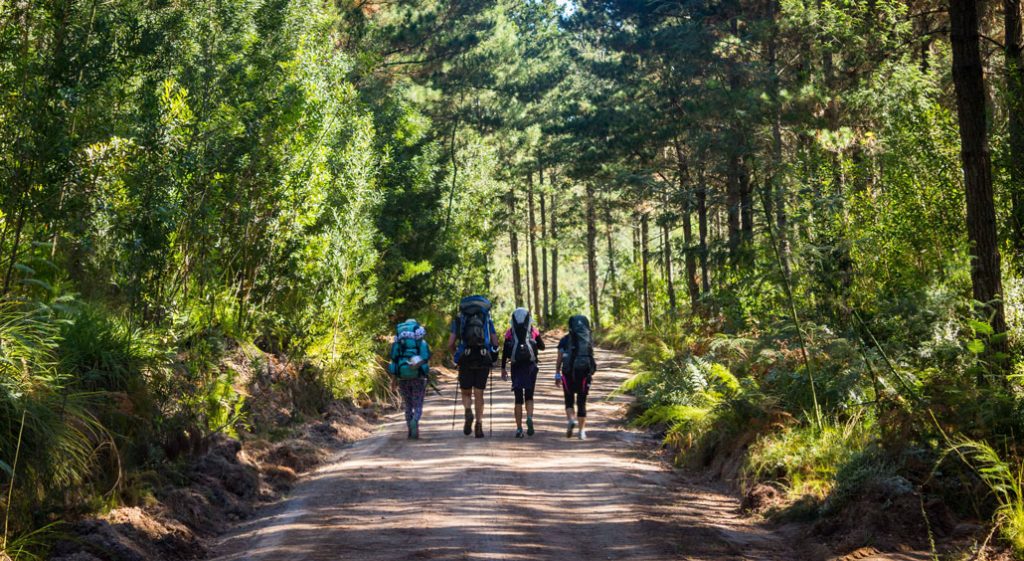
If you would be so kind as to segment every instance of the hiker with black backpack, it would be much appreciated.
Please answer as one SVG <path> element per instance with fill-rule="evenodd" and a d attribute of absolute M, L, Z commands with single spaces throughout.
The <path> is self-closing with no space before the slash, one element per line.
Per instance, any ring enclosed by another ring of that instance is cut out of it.
<path fill-rule="evenodd" d="M 497 335 L 490 316 L 491 302 L 480 294 L 463 298 L 460 303 L 459 312 L 451 323 L 448 347 L 458 368 L 458 377 L 464 409 L 465 422 L 463 430 L 465 435 L 470 435 L 474 430 L 475 419 L 475 438 L 483 438 L 484 391 L 486 387 L 491 367 L 497 357 Z"/>
<path fill-rule="evenodd" d="M 559 341 L 556 362 L 556 372 L 560 374 L 564 397 L 567 421 L 566 437 L 570 439 L 577 424 L 579 440 L 586 440 L 586 402 L 593 375 L 596 370 L 596 363 L 594 359 L 592 335 L 588 318 L 582 315 L 577 315 L 570 318 L 568 323 L 569 333 Z"/>
<path fill-rule="evenodd" d="M 521 307 L 515 310 L 511 317 L 511 327 L 505 332 L 501 366 L 503 382 L 508 379 L 507 363 L 511 360 L 512 368 L 512 389 L 514 393 L 515 404 L 514 413 L 517 428 L 515 438 L 523 438 L 523 409 L 525 404 L 526 414 L 527 436 L 532 436 L 535 432 L 533 421 L 534 393 L 538 371 L 538 351 L 543 350 L 545 346 L 538 330 L 532 325 L 529 310 Z"/>
<path fill-rule="evenodd" d="M 419 435 L 418 427 L 422 412 L 428 382 L 430 350 L 425 338 L 425 329 L 414 319 L 408 319 L 396 325 L 396 333 L 391 348 L 388 372 L 396 378 L 399 392 L 403 399 L 409 439 L 418 439 Z"/>

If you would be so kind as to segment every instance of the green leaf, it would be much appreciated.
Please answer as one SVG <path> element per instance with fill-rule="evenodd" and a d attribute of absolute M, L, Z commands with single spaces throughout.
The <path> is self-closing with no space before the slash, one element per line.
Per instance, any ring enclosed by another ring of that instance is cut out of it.
<path fill-rule="evenodd" d="M 979 339 L 973 339 L 966 344 L 967 350 L 975 355 L 980 354 L 986 349 L 985 344 Z"/>
<path fill-rule="evenodd" d="M 991 335 L 995 332 L 989 323 L 971 319 L 968 323 L 976 334 Z"/>

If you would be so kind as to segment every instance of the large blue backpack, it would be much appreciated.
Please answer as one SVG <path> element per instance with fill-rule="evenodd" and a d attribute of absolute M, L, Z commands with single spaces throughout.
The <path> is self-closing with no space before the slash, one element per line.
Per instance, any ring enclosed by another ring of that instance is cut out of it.
<path fill-rule="evenodd" d="M 407 380 L 429 375 L 429 348 L 424 338 L 425 331 L 415 319 L 409 319 L 397 325 L 395 337 L 391 350 L 391 361 L 388 368 L 389 372 L 401 380 Z M 420 362 L 415 365 L 409 363 L 415 357 L 419 357 Z"/>
<path fill-rule="evenodd" d="M 481 362 L 494 362 L 496 350 L 496 342 L 491 340 L 491 334 L 494 329 L 490 315 L 491 303 L 486 297 L 479 295 L 464 297 L 460 302 L 458 321 L 458 337 L 460 342 L 456 357 L 456 363 L 463 357 L 472 356 Z"/>

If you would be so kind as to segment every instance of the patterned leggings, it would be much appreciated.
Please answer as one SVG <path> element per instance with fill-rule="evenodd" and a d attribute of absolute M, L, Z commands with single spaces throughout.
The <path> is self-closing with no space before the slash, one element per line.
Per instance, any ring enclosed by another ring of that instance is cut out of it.
<path fill-rule="evenodd" d="M 413 420 L 418 422 L 422 414 L 423 405 L 425 397 L 427 382 L 426 378 L 419 377 L 414 379 L 399 381 L 399 391 L 403 399 L 405 412 L 405 418 L 407 423 Z"/>

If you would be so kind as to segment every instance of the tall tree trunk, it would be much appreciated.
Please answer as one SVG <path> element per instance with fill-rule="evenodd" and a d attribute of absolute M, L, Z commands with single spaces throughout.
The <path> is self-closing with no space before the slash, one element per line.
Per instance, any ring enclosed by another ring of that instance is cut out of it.
<path fill-rule="evenodd" d="M 967 210 L 967 233 L 972 246 L 972 279 L 974 299 L 990 306 L 994 314 L 992 325 L 996 332 L 1004 332 L 1006 328 L 1002 302 L 998 301 L 1002 292 L 990 158 L 986 126 L 986 99 L 979 42 L 979 25 L 978 6 L 975 1 L 949 0 L 950 31 L 953 59 L 953 79 L 956 93 Z"/>
<path fill-rule="evenodd" d="M 684 192 L 682 221 L 685 251 L 685 261 L 687 288 L 692 310 L 697 307 L 700 289 L 697 281 L 696 262 L 694 251 L 692 222 L 693 202 L 690 196 L 686 191 L 689 178 L 689 170 L 680 144 L 677 139 L 674 144 L 677 163 L 677 180 L 680 190 Z"/>
<path fill-rule="evenodd" d="M 508 222 L 510 245 L 510 254 L 512 265 L 513 286 L 514 292 L 515 306 L 519 307 L 523 305 L 522 277 L 520 266 L 519 256 L 518 233 L 516 221 L 515 198 L 515 189 L 510 189 L 506 197 L 509 214 L 508 218 Z"/>
<path fill-rule="evenodd" d="M 634 265 L 638 265 L 640 262 L 640 228 L 637 213 L 634 212 L 632 224 L 632 261 Z"/>
<path fill-rule="evenodd" d="M 550 314 L 557 316 L 558 312 L 558 268 L 559 246 L 557 232 L 557 188 L 553 177 L 552 182 L 550 213 L 551 258 L 551 305 Z"/>
<path fill-rule="evenodd" d="M 528 212 L 530 247 L 530 261 L 532 285 L 532 305 L 531 312 L 535 319 L 542 315 L 540 308 L 540 284 L 537 252 L 536 248 L 537 242 L 537 230 L 534 207 L 534 188 L 532 178 L 532 173 L 528 173 L 528 203 L 529 207 Z"/>
<path fill-rule="evenodd" d="M 741 189 L 740 180 L 740 164 L 738 155 L 734 153 L 729 156 L 727 179 L 726 208 L 727 216 L 728 238 L 728 245 L 730 257 L 737 258 L 742 241 L 740 210 L 740 193 Z"/>
<path fill-rule="evenodd" d="M 586 188 L 586 203 L 587 243 L 588 284 L 592 324 L 595 330 L 600 329 L 599 300 L 597 277 L 596 238 L 595 194 L 593 184 L 588 182 Z"/>
<path fill-rule="evenodd" d="M 740 202 L 741 228 L 741 236 L 743 245 L 747 246 L 753 241 L 753 222 L 754 218 L 753 195 L 753 187 L 750 175 L 750 171 L 744 160 L 740 158 L 738 179 Z"/>
<path fill-rule="evenodd" d="M 1024 3 L 1020 0 L 1004 0 L 1005 53 L 1006 65 L 1008 129 L 1009 135 L 1009 174 L 1013 221 L 1013 244 L 1020 260 L 1024 255 Z"/>
<path fill-rule="evenodd" d="M 698 173 L 698 184 L 696 192 L 696 201 L 697 205 L 699 242 L 698 251 L 701 269 L 701 289 L 703 294 L 707 294 L 710 290 L 709 254 L 708 249 L 708 223 L 707 200 L 707 188 L 705 172 L 702 166 Z"/>
<path fill-rule="evenodd" d="M 649 275 L 648 226 L 648 214 L 644 211 L 641 216 L 640 227 L 640 244 L 642 275 L 642 294 L 643 324 L 646 329 L 651 325 L 651 312 L 649 282 Z"/>
<path fill-rule="evenodd" d="M 548 243 L 546 201 L 543 186 L 543 169 L 540 170 L 539 183 L 541 187 L 539 194 L 541 229 L 541 269 L 542 291 L 542 318 L 541 323 L 546 324 L 550 312 L 549 301 L 548 260 Z"/>
<path fill-rule="evenodd" d="M 668 220 L 663 220 L 661 225 L 662 251 L 664 274 L 666 282 L 666 288 L 669 301 L 669 310 L 671 315 L 675 316 L 677 309 L 677 303 L 673 277 L 672 258 L 672 250 L 670 229 Z"/>
<path fill-rule="evenodd" d="M 614 251 L 611 204 L 611 200 L 606 200 L 605 209 L 605 230 L 607 246 L 607 255 L 609 271 L 609 276 L 612 299 L 612 317 L 616 317 L 619 312 L 619 300 L 617 286 L 617 274 Z"/>

